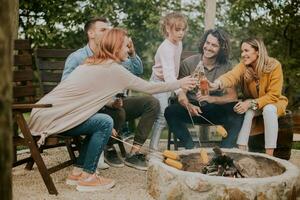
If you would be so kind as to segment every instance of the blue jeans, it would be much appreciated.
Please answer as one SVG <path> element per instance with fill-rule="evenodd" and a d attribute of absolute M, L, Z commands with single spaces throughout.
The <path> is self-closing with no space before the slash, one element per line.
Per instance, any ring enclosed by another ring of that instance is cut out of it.
<path fill-rule="evenodd" d="M 71 136 L 75 136 L 84 135 L 86 136 L 82 143 L 79 156 L 74 166 L 82 168 L 84 172 L 90 173 L 94 173 L 96 170 L 100 155 L 101 154 L 111 135 L 113 126 L 113 122 L 112 118 L 108 115 L 99 113 L 96 113 L 84 122 L 81 124 L 65 132 L 61 133 L 62 135 Z"/>
<path fill-rule="evenodd" d="M 236 102 L 224 104 L 207 104 L 201 107 L 202 113 L 200 114 L 216 125 L 223 125 L 226 130 L 228 134 L 227 138 L 223 139 L 220 146 L 224 148 L 231 148 L 236 146 L 236 142 L 238 134 L 241 128 L 243 121 L 244 115 L 241 115 L 234 112 L 233 108 Z M 190 149 L 194 148 L 194 143 L 186 125 L 188 123 L 192 123 L 188 113 L 186 109 L 179 104 L 175 103 L 167 107 L 165 111 L 165 117 L 167 121 L 170 131 L 172 131 L 184 146 L 185 148 Z M 208 122 L 199 116 L 194 116 L 193 121 L 197 124 L 209 124 Z M 195 103 L 196 106 L 199 103 Z"/>

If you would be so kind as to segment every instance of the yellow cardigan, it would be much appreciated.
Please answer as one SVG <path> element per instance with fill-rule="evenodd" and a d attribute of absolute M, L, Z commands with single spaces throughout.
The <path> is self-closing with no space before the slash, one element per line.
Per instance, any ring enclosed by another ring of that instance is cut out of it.
<path fill-rule="evenodd" d="M 262 108 L 268 104 L 274 104 L 277 108 L 277 113 L 279 117 L 285 114 L 285 111 L 288 104 L 288 99 L 284 96 L 282 94 L 283 81 L 283 77 L 282 68 L 280 62 L 273 58 L 269 58 L 276 62 L 274 69 L 270 72 L 264 72 L 259 79 L 259 94 L 257 94 L 255 81 L 247 82 L 244 79 L 244 75 L 246 67 L 242 62 L 237 65 L 230 71 L 223 75 L 218 78 L 222 83 L 222 86 L 226 88 L 228 87 L 232 87 L 240 83 L 244 94 L 246 98 L 253 98 L 258 97 L 256 99 L 258 103 L 258 109 Z"/>

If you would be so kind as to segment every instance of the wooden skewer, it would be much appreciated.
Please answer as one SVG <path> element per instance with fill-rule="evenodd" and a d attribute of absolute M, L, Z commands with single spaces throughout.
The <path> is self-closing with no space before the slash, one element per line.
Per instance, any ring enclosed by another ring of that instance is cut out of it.
<path fill-rule="evenodd" d="M 142 146 L 140 147 L 151 153 L 156 153 L 160 155 L 162 155 L 162 153 L 153 149 L 145 147 L 140 144 L 138 145 Z M 112 138 L 125 144 L 134 148 L 136 148 L 134 145 L 120 139 L 114 136 L 109 136 Z"/>

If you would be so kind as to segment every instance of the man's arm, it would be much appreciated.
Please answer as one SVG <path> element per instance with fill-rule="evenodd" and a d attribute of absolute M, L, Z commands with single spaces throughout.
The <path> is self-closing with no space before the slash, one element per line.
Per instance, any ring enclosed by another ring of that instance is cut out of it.
<path fill-rule="evenodd" d="M 65 63 L 63 72 L 62 76 L 61 81 L 65 80 L 74 69 L 81 64 L 76 57 L 77 56 L 73 53 L 69 55 Z"/>
<path fill-rule="evenodd" d="M 128 59 L 121 63 L 122 65 L 123 66 L 132 73 L 136 75 L 142 75 L 143 73 L 143 65 L 141 60 L 138 55 L 135 54 L 135 55 L 129 57 Z"/>
<path fill-rule="evenodd" d="M 128 49 L 129 49 L 128 54 L 129 55 L 128 59 L 123 62 L 122 63 L 123 66 L 133 74 L 138 76 L 143 74 L 143 65 L 141 60 L 137 54 L 136 56 L 136 54 L 133 42 L 132 42 L 131 38 L 129 38 Z"/>

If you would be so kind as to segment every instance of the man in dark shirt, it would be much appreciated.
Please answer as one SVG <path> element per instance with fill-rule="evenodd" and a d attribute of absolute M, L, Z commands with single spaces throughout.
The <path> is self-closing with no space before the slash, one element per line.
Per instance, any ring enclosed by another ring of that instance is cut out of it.
<path fill-rule="evenodd" d="M 233 111 L 233 107 L 237 101 L 237 93 L 235 88 L 228 88 L 222 91 L 211 92 L 209 95 L 201 95 L 201 91 L 190 91 L 186 92 L 181 90 L 178 94 L 178 103 L 173 104 L 168 106 L 165 111 L 165 117 L 170 129 L 187 149 L 195 148 L 192 138 L 186 125 L 188 123 L 192 123 L 189 113 L 191 114 L 194 122 L 200 124 L 210 124 L 210 122 L 219 125 L 223 125 L 228 133 L 227 138 L 223 139 L 221 143 L 221 147 L 230 148 L 236 146 L 236 139 L 241 127 L 243 120 L 243 115 L 238 114 Z M 220 76 L 230 70 L 231 66 L 229 62 L 229 40 L 225 32 L 219 29 L 213 29 L 206 31 L 201 40 L 199 48 L 200 54 L 189 57 L 182 61 L 180 71 L 179 78 L 193 74 L 196 68 L 199 63 L 204 69 L 204 73 L 207 79 L 212 82 Z M 203 118 L 209 119 L 209 122 Z"/>

